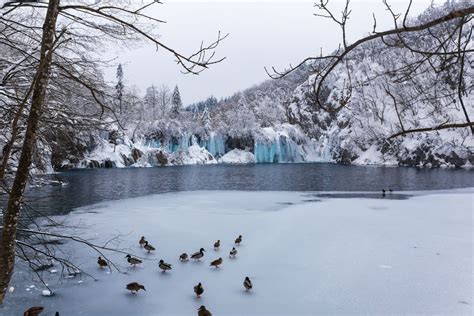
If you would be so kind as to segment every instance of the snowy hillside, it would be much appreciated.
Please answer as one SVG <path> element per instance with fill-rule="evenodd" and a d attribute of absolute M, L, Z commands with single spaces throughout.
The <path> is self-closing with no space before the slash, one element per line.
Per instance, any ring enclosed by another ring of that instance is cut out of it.
<path fill-rule="evenodd" d="M 315 102 L 312 92 L 315 79 L 314 70 L 322 65 L 308 62 L 281 79 L 266 81 L 221 100 L 212 97 L 183 108 L 179 88 L 150 86 L 143 95 L 122 83 L 124 75 L 120 66 L 120 81 L 115 88 L 102 82 L 109 94 L 103 98 L 115 111 L 91 120 L 94 114 L 81 111 L 82 105 L 93 102 L 87 98 L 68 100 L 69 109 L 63 110 L 54 99 L 48 103 L 47 124 L 42 127 L 34 159 L 34 172 L 48 172 L 72 168 L 144 167 L 166 165 L 231 163 L 266 163 L 327 162 L 362 165 L 387 165 L 445 167 L 471 167 L 474 163 L 474 138 L 468 128 L 424 132 L 389 138 L 402 130 L 431 126 L 439 126 L 449 122 L 464 122 L 466 115 L 474 118 L 474 75 L 472 66 L 472 53 L 466 55 L 464 79 L 458 83 L 460 73 L 458 59 L 431 57 L 418 68 L 407 71 L 419 56 L 394 45 L 388 46 L 380 40 L 373 40 L 356 49 L 341 67 L 337 67 L 325 82 L 323 94 L 325 106 L 337 105 L 348 81 L 354 82 L 350 92 L 351 97 L 346 106 L 334 113 L 323 110 Z M 439 7 L 432 7 L 408 23 L 417 24 L 470 3 L 466 0 L 450 1 Z M 433 38 L 443 38 L 456 21 L 429 30 L 436 35 L 422 39 L 408 35 L 403 38 L 407 44 L 419 49 L 418 45 L 429 46 Z M 0 148 L 5 148 L 13 134 L 9 124 L 3 124 L 0 139 Z M 19 153 L 17 140 L 14 144 L 8 170 L 15 170 Z M 467 49 L 474 49 L 467 27 L 459 35 L 466 40 Z M 467 114 L 463 113 L 459 98 L 460 94 L 464 101 Z M 465 87 L 465 94 L 458 91 L 460 86 Z M 100 79 L 100 74 L 91 76 Z"/>
<path fill-rule="evenodd" d="M 307 63 L 286 77 L 278 80 L 269 80 L 219 101 L 212 97 L 207 100 L 188 106 L 186 111 L 170 116 L 165 115 L 152 121 L 132 122 L 134 134 L 142 136 L 132 145 L 125 139 L 119 155 L 99 146 L 87 154 L 78 166 L 90 166 L 91 161 L 113 160 L 114 166 L 135 165 L 133 166 L 214 163 L 334 162 L 345 164 L 422 166 L 435 167 L 446 166 L 469 167 L 474 164 L 474 139 L 468 128 L 417 133 L 389 139 L 390 136 L 404 129 L 441 125 L 447 122 L 463 121 L 464 117 L 459 101 L 456 81 L 459 75 L 457 64 L 439 66 L 452 68 L 444 78 L 427 68 L 440 61 L 435 59 L 429 64 L 423 64 L 406 78 L 396 72 L 415 61 L 416 57 L 409 51 L 387 46 L 378 39 L 357 49 L 348 60 L 345 67 L 339 67 L 326 83 L 326 104 L 336 103 L 342 93 L 341 89 L 349 79 L 356 83 L 352 88 L 349 104 L 336 113 L 330 113 L 319 108 L 313 101 L 311 91 L 315 78 L 311 70 L 314 65 Z M 463 96 L 469 116 L 474 117 L 474 87 L 472 67 L 466 67 L 465 83 L 467 94 Z M 410 23 L 415 24 L 466 4 L 466 0 L 447 3 L 440 7 L 432 7 Z M 441 39 L 449 28 L 444 26 L 433 31 Z M 419 38 L 408 36 L 404 40 L 415 46 Z M 135 147 L 143 157 L 138 159 L 131 154 Z M 471 36 L 465 31 L 462 36 Z"/>

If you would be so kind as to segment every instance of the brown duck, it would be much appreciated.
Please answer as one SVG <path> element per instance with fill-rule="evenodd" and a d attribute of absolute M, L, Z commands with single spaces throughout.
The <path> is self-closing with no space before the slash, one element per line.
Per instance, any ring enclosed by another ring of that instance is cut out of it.
<path fill-rule="evenodd" d="M 44 309 L 44 307 L 39 306 L 35 306 L 30 308 L 24 312 L 24 316 L 36 316 L 40 314 Z"/>
<path fill-rule="evenodd" d="M 149 254 L 150 252 L 155 250 L 155 249 L 152 245 L 147 242 L 149 241 L 145 241 L 144 245 L 144 249 L 148 251 Z"/>
<path fill-rule="evenodd" d="M 179 256 L 179 260 L 182 262 L 188 261 L 188 255 L 187 253 L 183 253 Z"/>
<path fill-rule="evenodd" d="M 214 250 L 218 250 L 220 246 L 220 240 L 217 240 L 214 244 Z"/>
<path fill-rule="evenodd" d="M 127 258 L 127 262 L 131 265 L 135 267 L 137 264 L 141 264 L 142 262 L 143 261 L 139 259 L 131 256 L 129 253 L 125 258 Z"/>
<path fill-rule="evenodd" d="M 240 245 L 240 244 L 242 241 L 242 235 L 240 235 L 235 239 L 235 243 L 236 245 Z"/>
<path fill-rule="evenodd" d="M 209 310 L 208 311 L 204 305 L 201 305 L 198 310 L 198 316 L 212 316 L 212 314 Z"/>
<path fill-rule="evenodd" d="M 204 290 L 201 283 L 199 283 L 195 286 L 194 287 L 194 291 L 198 298 L 203 294 Z"/>
<path fill-rule="evenodd" d="M 127 284 L 126 287 L 127 290 L 131 291 L 132 294 L 136 294 L 141 289 L 145 291 L 146 291 L 145 287 L 137 282 L 134 282 Z"/>
<path fill-rule="evenodd" d="M 215 260 L 210 263 L 210 266 L 213 266 L 217 268 L 222 264 L 223 260 L 222 258 L 219 258 Z"/>
<path fill-rule="evenodd" d="M 139 241 L 139 245 L 142 247 L 143 247 L 146 241 L 144 236 L 142 236 Z"/>
<path fill-rule="evenodd" d="M 100 268 L 103 268 L 108 266 L 108 265 L 107 261 L 103 259 L 103 258 L 99 256 L 97 262 Z"/>

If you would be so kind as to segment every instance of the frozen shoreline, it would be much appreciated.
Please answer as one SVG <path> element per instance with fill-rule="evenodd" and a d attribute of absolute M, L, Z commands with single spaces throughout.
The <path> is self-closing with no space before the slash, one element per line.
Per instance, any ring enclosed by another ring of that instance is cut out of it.
<path fill-rule="evenodd" d="M 216 315 L 301 315 L 324 314 L 447 314 L 468 315 L 472 313 L 473 188 L 457 190 L 396 192 L 411 195 L 408 200 L 353 198 L 347 199 L 337 198 L 338 191 L 332 198 L 320 197 L 312 199 L 319 192 L 273 192 L 199 191 L 163 194 L 102 203 L 80 208 L 66 218 L 69 223 L 81 222 L 84 227 L 76 230 L 76 234 L 103 241 L 118 233 L 123 234 L 120 246 L 138 255 L 146 256 L 137 245 L 138 238 L 143 234 L 158 249 L 141 268 L 129 269 L 122 255 L 112 256 L 129 274 L 107 273 L 96 268 L 96 254 L 73 247 L 70 252 L 78 257 L 82 267 L 99 278 L 98 282 L 87 280 L 79 284 L 77 279 L 66 280 L 61 284 L 50 282 L 56 292 L 55 296 L 48 298 L 41 297 L 39 287 L 25 291 L 22 276 L 15 275 L 16 290 L 7 300 L 6 306 L 0 310 L 1 315 L 19 314 L 27 306 L 43 304 L 49 313 L 57 310 L 67 315 L 115 314 L 124 315 L 135 313 L 142 315 L 194 315 L 199 305 L 204 304 Z M 203 246 L 207 251 L 202 263 L 179 263 L 178 256 L 182 251 L 193 252 Z M 125 283 L 138 280 L 146 285 L 148 291 L 135 296 L 128 295 L 124 288 Z M 236 260 L 230 260 L 227 255 L 237 234 L 245 236 Z M 201 280 L 206 290 L 200 301 L 193 297 L 192 286 Z M 157 260 L 162 259 L 174 265 L 174 269 L 165 275 L 158 271 Z M 248 275 L 254 282 L 255 290 L 249 294 L 243 292 L 242 281 Z M 224 258 L 223 266 L 217 270 L 209 268 L 209 262 L 220 256 Z M 215 253 L 211 243 L 221 238 L 222 249 Z"/>

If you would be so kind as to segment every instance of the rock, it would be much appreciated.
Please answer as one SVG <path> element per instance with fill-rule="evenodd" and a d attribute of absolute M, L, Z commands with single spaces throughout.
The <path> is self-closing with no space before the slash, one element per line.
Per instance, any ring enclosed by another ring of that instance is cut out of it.
<path fill-rule="evenodd" d="M 336 157 L 336 161 L 340 163 L 345 165 L 349 165 L 351 164 L 353 160 L 357 159 L 357 155 L 356 155 L 348 150 L 346 149 L 341 149 L 341 150 L 338 157 Z"/>
<path fill-rule="evenodd" d="M 105 160 L 103 164 L 101 164 L 101 166 L 103 165 L 103 168 L 115 168 L 116 166 L 115 162 L 114 162 L 110 160 Z"/>
<path fill-rule="evenodd" d="M 100 164 L 99 162 L 95 160 L 91 160 L 88 165 L 88 168 L 100 168 Z"/>
<path fill-rule="evenodd" d="M 136 162 L 143 156 L 143 152 L 136 148 L 133 148 L 131 152 L 131 156 L 132 156 L 134 162 Z"/>
<path fill-rule="evenodd" d="M 156 154 L 156 158 L 157 160 L 159 165 L 163 166 L 168 164 L 168 159 L 165 154 L 161 151 L 160 151 Z"/>
<path fill-rule="evenodd" d="M 134 162 L 134 160 L 133 160 L 125 155 L 126 154 L 121 154 L 121 155 L 124 165 L 128 167 L 129 166 L 133 164 Z"/>

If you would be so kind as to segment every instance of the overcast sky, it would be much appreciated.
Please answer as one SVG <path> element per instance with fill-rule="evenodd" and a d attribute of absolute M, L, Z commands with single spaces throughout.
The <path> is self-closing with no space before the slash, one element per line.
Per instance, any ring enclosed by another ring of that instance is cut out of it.
<path fill-rule="evenodd" d="M 281 69 L 290 63 L 294 64 L 309 55 L 317 54 L 321 48 L 327 53 L 335 49 L 340 42 L 340 32 L 337 25 L 315 15 L 314 0 L 256 0 L 252 1 L 236 0 L 201 1 L 197 0 L 163 0 L 164 4 L 157 6 L 155 16 L 166 21 L 160 28 L 161 39 L 164 43 L 189 54 L 199 47 L 201 40 L 209 42 L 215 39 L 219 30 L 230 35 L 217 49 L 217 56 L 226 56 L 226 60 L 205 71 L 198 76 L 181 74 L 172 57 L 164 51 L 157 52 L 150 44 L 137 49 L 117 51 L 118 60 L 124 64 L 124 72 L 128 86 L 136 86 L 143 94 L 147 86 L 165 84 L 171 86 L 178 85 L 185 105 L 213 95 L 219 98 L 230 95 L 269 78 L 264 71 L 264 66 L 274 66 Z M 393 24 L 391 18 L 385 10 L 381 0 L 352 0 L 351 4 L 353 11 L 348 25 L 350 41 L 367 34 L 372 30 L 372 11 L 377 15 L 379 30 L 390 28 Z M 431 0 L 415 0 L 412 10 L 412 15 L 416 15 L 431 4 Z M 393 7 L 397 11 L 403 11 L 409 0 L 392 0 Z M 343 0 L 332 0 L 333 7 L 340 11 Z M 114 71 L 110 70 L 106 72 L 109 79 L 113 79 Z M 435 3 L 445 2 L 440 0 Z"/>

